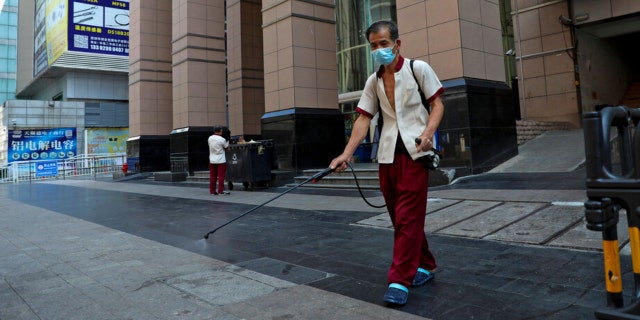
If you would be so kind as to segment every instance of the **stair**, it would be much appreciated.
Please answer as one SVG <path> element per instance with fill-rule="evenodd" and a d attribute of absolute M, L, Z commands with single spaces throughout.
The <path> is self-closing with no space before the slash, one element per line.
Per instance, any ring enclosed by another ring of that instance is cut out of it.
<path fill-rule="evenodd" d="M 209 172 L 207 171 L 195 171 L 193 176 L 188 176 L 186 177 L 186 181 L 190 182 L 194 182 L 209 183 Z"/>
<path fill-rule="evenodd" d="M 351 170 L 339 173 L 332 173 L 322 179 L 317 183 L 310 182 L 304 185 L 305 187 L 324 188 L 353 189 L 357 187 Z M 354 164 L 354 170 L 361 188 L 369 190 L 379 190 L 378 169 L 378 164 L 365 164 L 365 167 L 360 164 Z M 301 176 L 295 176 L 293 183 L 286 184 L 287 187 L 292 187 L 308 179 L 324 169 L 309 169 L 303 171 Z M 209 175 L 208 171 L 196 171 L 193 176 L 189 176 L 185 179 L 189 182 L 204 183 L 209 184 Z M 246 188 L 251 186 L 244 186 Z"/>
<path fill-rule="evenodd" d="M 355 190 L 357 187 L 353 174 L 355 173 L 359 185 L 362 190 L 379 190 L 378 163 L 352 163 L 354 173 L 349 169 L 341 173 L 334 172 L 326 176 L 316 183 L 309 182 L 301 186 L 303 188 L 319 188 L 350 189 Z M 456 170 L 452 168 L 442 168 L 430 172 L 429 186 L 445 185 L 451 183 L 455 176 Z M 324 170 L 324 168 L 302 170 L 302 175 L 292 177 L 294 182 L 285 184 L 286 187 L 293 187 L 305 181 L 317 173 Z M 209 183 L 209 175 L 208 171 L 202 171 L 200 172 L 195 172 L 193 176 L 187 176 L 186 181 L 191 182 Z M 246 189 L 253 190 L 253 186 L 242 184 Z M 277 170 L 272 170 L 272 176 L 278 176 Z M 277 186 L 282 185 L 273 183 L 271 186 Z M 263 188 L 267 186 L 255 186 L 258 188 Z M 237 182 L 234 182 L 237 188 Z"/>
<path fill-rule="evenodd" d="M 345 172 L 337 173 L 332 173 L 324 177 L 323 179 L 316 183 L 310 182 L 300 187 L 307 188 L 325 188 L 348 189 L 356 189 L 357 186 L 351 170 L 347 169 Z M 360 188 L 364 190 L 379 190 L 378 163 L 356 163 L 352 165 Z M 445 185 L 451 183 L 455 176 L 456 172 L 456 168 L 441 168 L 429 172 L 429 186 L 434 187 L 434 186 Z M 286 185 L 292 187 L 305 181 L 324 169 L 310 169 L 302 171 L 304 175 L 295 177 L 295 183 Z"/>
<path fill-rule="evenodd" d="M 379 190 L 378 168 L 378 164 L 372 163 L 358 163 L 353 164 L 354 174 L 349 168 L 344 172 L 335 172 L 326 176 L 316 183 L 310 182 L 304 185 L 305 187 L 322 188 L 351 189 L 357 188 L 357 186 L 353 175 L 355 174 L 361 189 L 372 190 Z M 303 175 L 294 177 L 294 183 L 286 185 L 291 187 L 300 184 L 324 169 L 309 169 L 303 171 Z"/>
<path fill-rule="evenodd" d="M 517 144 L 521 145 L 535 138 L 545 132 L 550 131 L 564 131 L 569 130 L 569 123 L 565 122 L 533 121 L 535 120 L 521 120 L 516 122 L 517 138 Z"/>
<path fill-rule="evenodd" d="M 231 181 L 226 181 L 226 190 L 234 190 L 234 188 L 240 188 L 240 186 L 244 188 L 244 190 L 251 190 L 264 189 L 270 186 L 270 181 L 251 182 Z M 186 179 L 187 182 L 196 183 L 209 184 L 210 177 L 208 171 L 197 171 L 191 176 L 187 176 Z M 241 188 L 237 190 L 242 190 Z"/>

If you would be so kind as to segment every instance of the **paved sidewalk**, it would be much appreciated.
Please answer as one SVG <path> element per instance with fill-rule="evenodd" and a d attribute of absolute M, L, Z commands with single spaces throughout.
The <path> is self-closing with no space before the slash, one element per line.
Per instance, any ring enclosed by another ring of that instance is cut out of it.
<path fill-rule="evenodd" d="M 532 227 L 541 226 L 542 232 L 558 216 L 570 217 L 559 228 L 581 238 L 579 219 L 581 209 L 573 205 L 553 205 L 551 199 L 570 203 L 582 200 L 581 192 L 572 190 L 432 189 L 427 232 L 440 266 L 435 281 L 411 291 L 408 305 L 394 310 L 383 305 L 381 301 L 391 249 L 391 231 L 385 223 L 385 210 L 368 208 L 355 192 L 340 190 L 295 190 L 212 235 L 208 241 L 201 239 L 205 232 L 276 196 L 286 188 L 250 192 L 234 191 L 229 196 L 211 196 L 203 186 L 136 181 L 124 182 L 81 180 L 66 181 L 0 186 L 0 319 L 425 319 L 592 319 L 593 309 L 605 305 L 601 255 L 597 249 L 575 250 L 572 245 L 559 245 L 558 237 L 541 236 L 549 241 L 522 241 L 540 233 Z M 545 212 L 541 219 L 533 219 L 527 229 L 511 227 Z M 628 256 L 622 259 L 626 279 L 631 274 Z M 368 192 L 369 200 L 377 204 L 383 199 L 374 192 Z M 511 217 L 516 212 L 526 217 Z M 625 280 L 626 291 L 632 282 Z"/>
<path fill-rule="evenodd" d="M 0 185 L 0 319 L 426 319 L 557 319 L 594 319 L 594 310 L 606 304 L 600 233 L 588 231 L 584 225 L 584 170 L 579 167 L 580 159 L 548 159 L 554 163 L 516 159 L 519 163 L 532 169 L 524 172 L 511 162 L 493 172 L 459 179 L 452 185 L 430 188 L 426 232 L 439 265 L 436 277 L 425 286 L 411 289 L 408 305 L 398 308 L 388 308 L 380 301 L 386 288 L 386 274 L 391 258 L 393 233 L 385 210 L 368 207 L 355 190 L 296 189 L 218 231 L 205 241 L 202 237 L 208 231 L 281 194 L 289 188 L 274 188 L 252 192 L 235 190 L 229 196 L 210 196 L 206 185 L 190 183 L 166 183 L 149 180 L 116 181 L 112 179 L 51 181 L 30 184 Z M 621 256 L 625 302 L 631 301 L 633 278 L 630 255 Z M 626 219 L 622 216 L 619 224 L 620 246 L 627 245 Z M 364 191 L 370 202 L 381 205 L 383 200 L 378 191 Z M 567 146 L 581 137 L 569 131 Z"/>
<path fill-rule="evenodd" d="M 278 279 L 211 258 L 45 209 L 12 200 L 11 185 L 0 188 L 0 319 L 217 319 L 414 319 L 419 317 L 315 288 Z M 79 184 L 87 188 L 127 187 L 131 185 L 88 181 L 64 181 L 62 185 Z M 152 188 L 171 193 L 175 188 Z M 199 245 L 207 246 L 203 239 Z"/>
<path fill-rule="evenodd" d="M 459 236 L 516 243 L 590 250 L 601 250 L 601 234 L 586 229 L 584 225 L 584 202 L 587 196 L 583 190 L 512 190 L 435 188 L 429 195 L 428 213 L 425 231 L 429 234 L 437 234 Z M 393 229 L 385 208 L 378 209 L 367 206 L 362 200 L 353 196 L 340 196 L 340 191 L 324 191 L 331 194 L 330 200 L 318 190 L 301 193 L 289 193 L 269 203 L 265 207 L 272 207 L 303 210 L 309 210 L 317 208 L 324 210 L 370 212 L 377 215 L 353 223 L 364 226 Z M 190 199 L 211 200 L 211 195 L 203 192 L 193 193 L 185 192 L 185 187 L 159 184 L 142 188 L 139 184 L 84 180 L 75 180 L 54 183 L 122 192 L 131 192 L 168 197 L 186 197 Z M 235 191 L 231 194 L 214 198 L 217 202 L 253 205 L 263 204 L 278 195 L 277 191 L 284 191 L 288 188 L 282 188 L 258 192 Z M 620 244 L 624 247 L 628 242 L 626 219 L 621 219 L 618 225 Z M 368 200 L 374 204 L 384 204 L 381 194 L 372 192 Z"/>

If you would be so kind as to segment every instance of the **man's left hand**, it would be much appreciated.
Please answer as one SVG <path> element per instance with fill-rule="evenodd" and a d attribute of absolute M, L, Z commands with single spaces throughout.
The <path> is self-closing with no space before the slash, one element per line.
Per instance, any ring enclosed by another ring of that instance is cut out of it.
<path fill-rule="evenodd" d="M 416 148 L 418 152 L 431 150 L 433 146 L 432 140 L 431 139 L 426 137 L 427 136 L 420 136 L 419 139 L 421 140 L 420 143 L 417 143 L 416 141 Z"/>

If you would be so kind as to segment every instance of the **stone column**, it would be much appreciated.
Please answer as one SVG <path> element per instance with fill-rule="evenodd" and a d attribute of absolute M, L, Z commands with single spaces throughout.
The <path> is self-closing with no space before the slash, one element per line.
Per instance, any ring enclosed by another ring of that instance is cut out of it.
<path fill-rule="evenodd" d="M 225 38 L 225 10 L 224 1 L 180 0 L 172 0 L 172 41 L 173 115 L 173 130 L 171 134 L 171 156 L 174 161 L 188 161 L 189 173 L 208 169 L 208 147 L 206 141 L 212 133 L 212 126 L 217 124 L 227 126 Z"/>
<path fill-rule="evenodd" d="M 517 154 L 517 142 L 515 126 L 516 106 L 511 89 L 506 85 L 505 60 L 505 50 L 502 41 L 500 8 L 497 1 L 485 0 L 425 0 L 402 4 L 398 3 L 397 17 L 402 45 L 402 53 L 405 57 L 425 60 L 430 64 L 445 86 L 445 92 L 442 97 L 445 105 L 445 117 L 441 123 L 439 140 L 444 155 L 442 167 L 455 167 L 477 173 L 489 170 L 504 161 Z"/>
<path fill-rule="evenodd" d="M 168 135 L 172 128 L 171 51 L 171 25 L 166 22 L 171 20 L 171 2 L 166 0 L 149 0 L 130 2 L 129 71 L 129 126 L 130 138 L 127 144 L 127 155 L 130 170 L 150 171 L 165 170 L 169 169 L 169 146 Z"/>
<path fill-rule="evenodd" d="M 262 1 L 256 0 L 227 0 L 227 75 L 229 118 L 229 127 L 233 135 L 244 135 L 246 140 L 259 138 L 261 133 L 260 119 L 264 113 L 264 84 L 262 18 Z"/>
<path fill-rule="evenodd" d="M 336 54 L 336 38 L 333 0 L 325 0 L 309 2 L 297 1 L 263 1 L 262 15 L 263 21 L 265 103 L 265 114 L 262 119 L 262 133 L 264 138 L 275 140 L 279 167 L 287 170 L 326 167 L 331 159 L 341 152 L 345 143 L 343 118 L 338 109 Z"/>

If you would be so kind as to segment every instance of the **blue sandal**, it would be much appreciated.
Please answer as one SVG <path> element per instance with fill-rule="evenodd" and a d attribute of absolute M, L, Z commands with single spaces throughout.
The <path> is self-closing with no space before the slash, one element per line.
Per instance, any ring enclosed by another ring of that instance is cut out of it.
<path fill-rule="evenodd" d="M 395 283 L 391 283 L 388 288 L 384 296 L 383 301 L 393 305 L 403 305 L 407 303 L 408 297 L 408 289 L 402 285 Z"/>
<path fill-rule="evenodd" d="M 434 274 L 431 272 L 427 270 L 422 268 L 418 268 L 418 269 L 411 285 L 413 287 L 421 286 L 423 285 L 430 280 L 434 278 Z"/>

